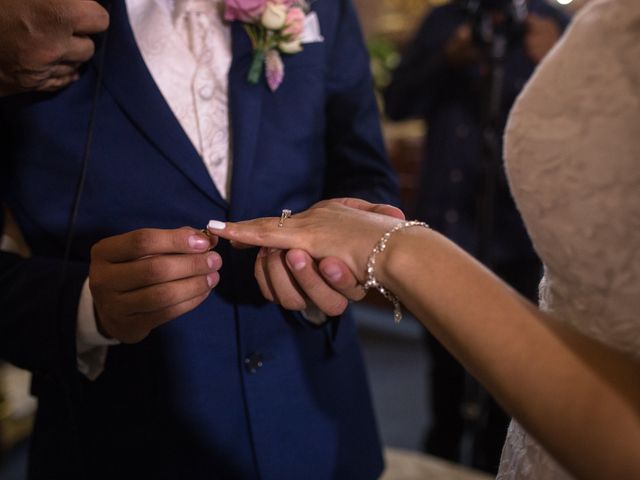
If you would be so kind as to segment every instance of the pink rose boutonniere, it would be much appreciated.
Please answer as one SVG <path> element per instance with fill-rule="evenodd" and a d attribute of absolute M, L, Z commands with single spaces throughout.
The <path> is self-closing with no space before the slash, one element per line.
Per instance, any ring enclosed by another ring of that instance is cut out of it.
<path fill-rule="evenodd" d="M 289 54 L 294 54 L 302 51 L 301 38 L 304 28 L 305 18 L 308 7 L 306 0 L 225 0 L 225 21 L 242 21 L 253 45 L 253 58 L 248 75 L 248 81 L 253 84 L 258 84 L 264 70 L 268 86 L 273 91 L 277 90 L 284 78 L 284 66 L 280 53 Z"/>

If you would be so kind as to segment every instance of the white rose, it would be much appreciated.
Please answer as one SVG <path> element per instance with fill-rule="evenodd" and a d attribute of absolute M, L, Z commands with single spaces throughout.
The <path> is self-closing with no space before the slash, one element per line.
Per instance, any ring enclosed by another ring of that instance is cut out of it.
<path fill-rule="evenodd" d="M 270 30 L 281 30 L 285 25 L 287 17 L 287 8 L 285 5 L 268 2 L 263 13 L 261 20 L 264 27 Z"/>
<path fill-rule="evenodd" d="M 293 54 L 301 52 L 303 49 L 301 44 L 301 40 L 299 38 L 294 40 L 286 42 L 280 42 L 278 46 L 280 50 L 284 53 L 289 54 Z"/>

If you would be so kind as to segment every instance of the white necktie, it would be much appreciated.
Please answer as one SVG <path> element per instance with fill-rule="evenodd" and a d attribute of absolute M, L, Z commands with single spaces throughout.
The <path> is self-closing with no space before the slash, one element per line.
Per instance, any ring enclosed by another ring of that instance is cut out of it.
<path fill-rule="evenodd" d="M 219 0 L 176 0 L 174 12 L 174 28 L 191 52 L 196 63 L 196 69 L 191 86 L 198 133 L 198 145 L 195 145 L 201 155 L 216 186 L 223 197 L 228 199 L 228 176 L 230 159 L 229 142 L 228 98 L 227 93 L 228 84 L 227 77 L 231 61 L 230 50 L 230 33 L 228 27 L 223 24 Z"/>

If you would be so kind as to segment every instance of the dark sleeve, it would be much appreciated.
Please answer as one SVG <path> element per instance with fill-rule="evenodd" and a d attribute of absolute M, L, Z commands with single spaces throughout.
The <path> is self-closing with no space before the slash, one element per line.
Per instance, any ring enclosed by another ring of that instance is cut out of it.
<path fill-rule="evenodd" d="M 351 0 L 340 0 L 340 18 L 337 32 L 330 45 L 327 78 L 326 133 L 327 168 L 325 174 L 325 198 L 331 198 L 348 196 L 361 198 L 378 203 L 398 203 L 397 179 L 387 157 L 380 126 L 379 114 L 375 100 L 368 54 Z"/>
<path fill-rule="evenodd" d="M 391 83 L 385 90 L 384 94 L 385 106 L 385 112 L 392 120 L 402 120 L 410 118 L 424 118 L 431 108 L 433 103 L 447 88 L 451 88 L 453 82 L 458 82 L 462 73 L 460 68 L 453 68 L 447 64 L 444 51 L 446 43 L 455 31 L 464 21 L 464 16 L 458 13 L 453 4 L 444 7 L 436 8 L 427 16 L 404 53 L 400 64 L 393 74 Z"/>
<path fill-rule="evenodd" d="M 88 265 L 81 263 L 69 263 L 62 278 L 62 260 L 41 258 L 25 259 L 10 253 L 0 252 L 0 357 L 22 368 L 48 376 L 63 376 L 76 369 L 75 333 L 78 303 L 82 286 L 88 274 Z"/>
<path fill-rule="evenodd" d="M 12 253 L 0 252 L 0 358 L 45 377 L 59 378 L 77 370 L 76 363 L 75 334 L 78 303 L 82 286 L 88 274 L 88 264 L 69 262 L 63 279 L 63 264 L 59 258 L 36 258 L 26 259 Z M 11 169 L 6 156 L 0 153 L 0 233 L 4 231 L 4 218 L 2 206 L 5 202 L 7 188 L 12 179 Z M 0 104 L 0 152 L 8 150 L 8 139 L 3 125 L 2 108 Z"/>

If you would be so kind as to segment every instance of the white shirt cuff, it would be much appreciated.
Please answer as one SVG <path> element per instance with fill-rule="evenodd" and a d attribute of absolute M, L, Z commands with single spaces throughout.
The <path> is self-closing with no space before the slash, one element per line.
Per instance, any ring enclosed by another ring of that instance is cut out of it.
<path fill-rule="evenodd" d="M 83 286 L 78 306 L 76 340 L 78 370 L 90 380 L 94 380 L 103 372 L 106 361 L 108 346 L 120 344 L 118 340 L 106 338 L 98 331 L 95 314 L 92 295 L 89 286 L 89 279 L 87 278 Z"/>

